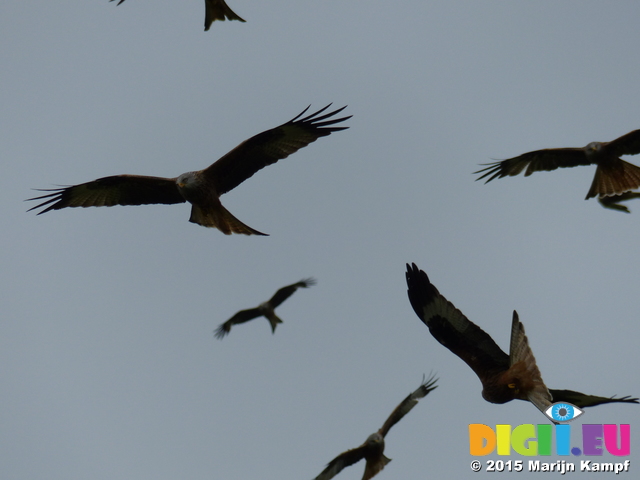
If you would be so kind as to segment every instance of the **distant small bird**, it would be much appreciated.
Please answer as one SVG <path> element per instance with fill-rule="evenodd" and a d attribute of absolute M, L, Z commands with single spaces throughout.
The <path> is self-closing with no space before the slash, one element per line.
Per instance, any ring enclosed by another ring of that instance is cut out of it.
<path fill-rule="evenodd" d="M 205 17 L 204 30 L 208 31 L 213 21 L 218 20 L 224 21 L 225 19 L 232 20 L 237 20 L 244 23 L 246 21 L 243 19 L 230 9 L 224 0 L 205 0 Z M 117 5 L 119 5 L 126 0 L 120 0 Z M 110 2 L 115 0 L 109 0 Z"/>
<path fill-rule="evenodd" d="M 640 198 L 640 192 L 627 192 L 622 194 L 613 196 L 603 196 L 598 197 L 598 202 L 605 208 L 621 211 L 628 213 L 630 213 L 629 209 L 625 206 L 620 204 L 619 202 L 626 201 L 635 198 Z"/>
<path fill-rule="evenodd" d="M 294 284 L 286 286 L 278 290 L 268 301 L 261 304 L 258 307 L 239 311 L 231 318 L 219 326 L 214 335 L 220 339 L 229 333 L 232 326 L 237 324 L 244 323 L 253 319 L 263 316 L 268 320 L 274 334 L 277 324 L 284 322 L 275 314 L 275 309 L 295 292 L 299 288 L 306 288 L 316 284 L 316 280 L 312 278 L 306 278 Z"/>
<path fill-rule="evenodd" d="M 266 235 L 244 224 L 230 213 L 221 203 L 219 197 L 233 189 L 263 168 L 285 158 L 318 139 L 347 128 L 331 126 L 351 118 L 350 116 L 330 120 L 347 106 L 320 116 L 330 105 L 312 114 L 300 119 L 309 107 L 285 124 L 265 131 L 246 140 L 204 170 L 184 173 L 176 178 L 168 178 L 133 175 L 120 175 L 105 177 L 86 183 L 62 188 L 39 190 L 55 192 L 27 200 L 45 200 L 28 211 L 49 205 L 37 214 L 69 207 L 81 207 L 126 205 L 191 203 L 192 207 L 189 221 L 207 227 L 216 228 L 225 234 Z"/>
<path fill-rule="evenodd" d="M 470 320 L 440 293 L 430 281 L 426 273 L 413 264 L 407 266 L 406 276 L 409 300 L 416 314 L 429 329 L 434 338 L 469 365 L 479 378 L 483 386 L 482 397 L 489 402 L 500 404 L 509 402 L 514 399 L 528 400 L 544 413 L 551 404 L 557 402 L 568 402 L 582 408 L 607 403 L 638 403 L 638 398 L 622 397 L 623 398 L 593 396 L 570 390 L 558 390 L 548 389 L 542 379 L 522 324 L 514 310 L 511 333 L 510 354 L 503 352 L 490 336 Z"/>
<path fill-rule="evenodd" d="M 354 464 L 365 458 L 366 464 L 362 480 L 369 480 L 382 470 L 391 460 L 383 454 L 385 447 L 385 437 L 393 425 L 399 422 L 418 402 L 422 398 L 438 387 L 434 384 L 438 381 L 432 375 L 428 380 L 424 381 L 419 388 L 404 399 L 394 410 L 379 430 L 375 433 L 371 434 L 361 446 L 345 451 L 332 460 L 322 472 L 314 480 L 329 480 L 339 473 L 344 468 Z"/>
<path fill-rule="evenodd" d="M 620 159 L 621 155 L 635 155 L 640 153 L 640 130 L 635 130 L 609 142 L 593 142 L 582 148 L 564 148 L 546 149 L 529 152 L 516 157 L 483 165 L 489 165 L 474 174 L 484 173 L 475 180 L 480 180 L 488 176 L 487 183 L 496 178 L 519 175 L 526 167 L 525 177 L 537 171 L 550 171 L 561 168 L 595 164 L 597 167 L 593 181 L 585 200 L 597 196 L 603 197 L 619 195 L 640 188 L 640 167 L 631 164 Z"/>

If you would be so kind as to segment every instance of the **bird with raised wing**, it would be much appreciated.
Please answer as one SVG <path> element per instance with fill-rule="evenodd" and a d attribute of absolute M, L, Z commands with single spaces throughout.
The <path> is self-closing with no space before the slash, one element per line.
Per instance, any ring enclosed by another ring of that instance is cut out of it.
<path fill-rule="evenodd" d="M 205 0 L 205 17 L 204 30 L 208 31 L 213 21 L 218 20 L 223 21 L 227 19 L 230 20 L 237 20 L 241 22 L 246 22 L 241 17 L 231 10 L 224 0 Z M 117 4 L 118 6 L 126 0 L 119 0 Z M 115 0 L 109 0 L 110 2 Z"/>
<path fill-rule="evenodd" d="M 557 402 L 569 402 L 579 407 L 586 407 L 615 402 L 628 403 L 638 403 L 638 398 L 622 397 L 623 398 L 593 396 L 569 390 L 555 390 L 547 388 L 542 378 L 521 323 L 518 318 L 517 312 L 513 311 L 510 348 L 510 355 L 506 354 L 487 333 L 471 321 L 439 292 L 429 279 L 426 273 L 413 264 L 407 264 L 406 278 L 410 302 L 416 314 L 428 328 L 434 338 L 469 365 L 479 378 L 483 386 L 482 395 L 487 402 L 502 404 L 515 399 L 528 400 L 544 413 L 551 404 Z"/>
<path fill-rule="evenodd" d="M 176 178 L 168 178 L 132 175 L 120 175 L 105 177 L 87 183 L 55 189 L 42 190 L 51 193 L 27 200 L 45 200 L 28 211 L 47 206 L 37 214 L 69 207 L 157 204 L 174 204 L 188 202 L 192 204 L 190 222 L 207 227 L 216 228 L 226 234 L 266 235 L 244 224 L 230 213 L 222 204 L 219 197 L 233 189 L 263 168 L 285 158 L 318 139 L 349 127 L 332 126 L 352 117 L 332 118 L 347 106 L 322 115 L 329 105 L 301 119 L 309 107 L 290 121 L 254 136 L 243 142 L 204 170 L 184 173 Z"/>
<path fill-rule="evenodd" d="M 393 425 L 397 423 L 416 405 L 418 401 L 436 388 L 437 379 L 432 376 L 422 383 L 419 388 L 404 399 L 394 410 L 379 430 L 369 436 L 365 442 L 359 447 L 345 451 L 332 460 L 321 473 L 314 480 L 328 480 L 332 478 L 345 468 L 365 459 L 366 463 L 362 480 L 369 480 L 382 470 L 391 460 L 384 455 L 385 443 L 385 437 Z"/>
<path fill-rule="evenodd" d="M 250 321 L 256 318 L 263 316 L 269 321 L 273 334 L 279 323 L 283 323 L 281 319 L 275 314 L 275 309 L 293 294 L 299 288 L 306 288 L 316 284 L 316 280 L 312 278 L 308 278 L 295 283 L 281 288 L 267 301 L 254 308 L 239 311 L 228 320 L 219 326 L 215 333 L 216 338 L 221 339 L 230 332 L 232 326 Z"/>
<path fill-rule="evenodd" d="M 489 177 L 485 184 L 496 178 L 519 175 L 524 169 L 526 177 L 537 171 L 550 171 L 561 168 L 596 164 L 596 169 L 593 181 L 585 199 L 598 196 L 603 197 L 619 195 L 640 188 L 640 168 L 619 158 L 624 155 L 635 155 L 640 153 L 640 130 L 635 130 L 609 142 L 592 142 L 582 148 L 555 148 L 532 151 L 510 159 L 489 163 L 487 167 L 473 173 L 482 175 L 475 180 L 479 180 Z"/>

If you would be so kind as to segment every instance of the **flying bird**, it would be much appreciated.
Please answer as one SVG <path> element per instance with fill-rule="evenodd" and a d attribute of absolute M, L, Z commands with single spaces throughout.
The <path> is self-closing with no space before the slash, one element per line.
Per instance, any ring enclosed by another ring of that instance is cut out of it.
<path fill-rule="evenodd" d="M 485 184 L 496 178 L 508 176 L 516 176 L 526 168 L 525 177 L 537 171 L 550 171 L 561 168 L 595 164 L 597 166 L 593 181 L 585 199 L 597 196 L 604 197 L 619 195 L 640 188 L 640 168 L 619 158 L 623 155 L 635 155 L 640 153 L 640 130 L 634 130 L 610 142 L 592 142 L 582 148 L 563 148 L 545 149 L 529 152 L 516 157 L 483 165 L 489 165 L 474 174 L 484 173 L 477 180 L 489 177 Z"/>
<path fill-rule="evenodd" d="M 243 19 L 230 9 L 224 0 L 205 0 L 205 17 L 204 30 L 208 31 L 213 21 L 218 20 L 224 21 L 225 19 L 232 20 L 237 20 L 244 23 L 246 21 Z M 121 0 L 116 4 L 119 5 L 126 0 Z M 113 1 L 115 0 L 108 0 Z"/>
<path fill-rule="evenodd" d="M 228 320 L 219 326 L 215 333 L 216 338 L 221 339 L 230 332 L 232 326 L 238 324 L 244 323 L 253 319 L 263 316 L 269 321 L 273 333 L 275 333 L 276 326 L 280 323 L 284 323 L 275 313 L 275 309 L 295 292 L 299 288 L 307 288 L 315 284 L 316 280 L 312 278 L 307 278 L 291 285 L 280 288 L 268 301 L 261 304 L 258 307 L 239 311 Z"/>
<path fill-rule="evenodd" d="M 623 398 L 593 396 L 569 390 L 548 390 L 542 379 L 523 327 L 515 310 L 513 314 L 509 355 L 502 351 L 490 336 L 470 320 L 440 293 L 430 281 L 426 273 L 413 264 L 407 265 L 406 276 L 409 300 L 418 317 L 426 324 L 434 338 L 469 365 L 479 378 L 483 386 L 482 397 L 489 402 L 500 404 L 508 402 L 514 399 L 528 400 L 544 413 L 548 406 L 556 402 L 569 402 L 579 407 L 586 407 L 615 402 L 638 403 L 638 398 L 622 397 Z"/>
<path fill-rule="evenodd" d="M 347 128 L 332 126 L 352 117 L 332 118 L 346 107 L 321 115 L 330 105 L 328 105 L 318 111 L 301 119 L 309 107 L 290 121 L 278 127 L 265 131 L 246 140 L 204 170 L 184 173 L 176 178 L 168 178 L 132 175 L 120 175 L 105 177 L 87 183 L 55 189 L 39 190 L 51 193 L 27 200 L 46 200 L 29 210 L 48 206 L 37 214 L 69 207 L 80 207 L 126 205 L 191 203 L 192 207 L 189 221 L 207 227 L 216 228 L 226 234 L 266 235 L 244 224 L 230 213 L 221 203 L 219 197 L 236 187 L 261 169 L 282 159 L 322 137 Z"/>
<path fill-rule="evenodd" d="M 598 197 L 598 202 L 605 208 L 621 211 L 628 213 L 630 213 L 629 208 L 623 205 L 618 202 L 626 201 L 635 198 L 640 198 L 640 192 L 632 192 L 630 191 L 619 195 L 612 196 Z"/>
<path fill-rule="evenodd" d="M 435 389 L 437 380 L 432 375 L 425 383 L 424 379 L 420 387 L 404 399 L 394 410 L 379 430 L 375 433 L 371 434 L 361 446 L 345 451 L 332 460 L 321 473 L 314 480 L 329 480 L 339 473 L 344 468 L 354 464 L 365 458 L 366 463 L 362 480 L 369 480 L 382 470 L 391 460 L 383 454 L 385 446 L 384 438 L 394 424 L 399 422 L 418 402 L 422 398 Z"/>

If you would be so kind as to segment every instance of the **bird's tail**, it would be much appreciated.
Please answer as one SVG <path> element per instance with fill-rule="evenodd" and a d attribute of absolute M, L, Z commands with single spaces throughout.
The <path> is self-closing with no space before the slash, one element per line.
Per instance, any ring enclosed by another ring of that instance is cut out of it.
<path fill-rule="evenodd" d="M 225 234 L 229 235 L 233 233 L 249 235 L 259 235 L 264 236 L 268 235 L 251 228 L 243 223 L 235 217 L 225 208 L 220 204 L 204 209 L 192 203 L 191 215 L 189 221 L 206 227 L 217 228 Z"/>
<path fill-rule="evenodd" d="M 619 159 L 612 164 L 600 165 L 597 167 L 591 187 L 585 199 L 588 199 L 597 196 L 604 197 L 617 195 L 640 188 L 640 167 Z"/>
<path fill-rule="evenodd" d="M 266 314 L 265 312 L 265 316 L 268 320 L 270 324 L 272 329 L 272 333 L 275 333 L 275 330 L 278 324 L 283 322 L 275 313 L 271 313 L 267 312 Z"/>
<path fill-rule="evenodd" d="M 369 480 L 382 470 L 391 460 L 391 459 L 382 454 L 379 460 L 373 461 L 368 460 L 366 464 L 365 470 L 363 475 L 362 480 Z"/>
<path fill-rule="evenodd" d="M 552 398 L 550 393 L 543 381 L 534 356 L 528 342 L 528 338 L 526 337 L 523 324 L 519 320 L 517 313 L 514 311 L 513 316 L 510 347 L 510 371 L 522 382 L 516 388 L 522 392 L 520 395 L 516 394 L 516 398 L 528 400 L 543 412 L 552 404 Z"/>

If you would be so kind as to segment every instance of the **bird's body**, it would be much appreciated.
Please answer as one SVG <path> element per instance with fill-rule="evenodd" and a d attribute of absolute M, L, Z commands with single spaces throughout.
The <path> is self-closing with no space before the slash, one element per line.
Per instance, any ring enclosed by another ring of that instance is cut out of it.
<path fill-rule="evenodd" d="M 314 480 L 329 480 L 339 473 L 344 468 L 365 459 L 366 463 L 362 480 L 369 480 L 383 469 L 391 460 L 384 455 L 385 443 L 385 438 L 391 427 L 401 420 L 418 402 L 422 398 L 435 389 L 437 380 L 432 376 L 421 384 L 419 388 L 406 397 L 394 410 L 379 430 L 369 436 L 363 444 L 356 448 L 345 451 L 332 460 L 326 467 Z"/>
<path fill-rule="evenodd" d="M 531 401 L 543 413 L 552 403 L 562 401 L 569 402 L 579 407 L 596 405 L 615 402 L 638 403 L 638 399 L 626 397 L 621 398 L 592 396 L 569 390 L 549 390 L 543 381 L 517 313 L 513 313 L 510 348 L 510 355 L 506 354 L 487 333 L 471 321 L 439 292 L 429 279 L 426 273 L 413 264 L 407 265 L 406 276 L 409 300 L 418 317 L 423 321 L 435 339 L 470 366 L 479 378 L 483 387 L 482 396 L 488 402 L 501 404 L 516 399 Z"/>
<path fill-rule="evenodd" d="M 483 174 L 476 180 L 487 178 L 485 184 L 496 178 L 519 175 L 524 169 L 526 177 L 537 171 L 550 171 L 560 168 L 572 167 L 584 165 L 596 165 L 596 171 L 590 188 L 585 199 L 598 196 L 600 198 L 618 195 L 640 188 L 640 167 L 623 160 L 619 156 L 628 155 L 635 155 L 640 153 L 640 130 L 635 130 L 610 142 L 592 142 L 582 148 L 559 148 L 545 149 L 528 152 L 517 157 L 491 163 L 487 167 L 475 172 Z"/>
<path fill-rule="evenodd" d="M 222 205 L 219 197 L 231 190 L 266 166 L 273 164 L 322 137 L 347 128 L 331 126 L 351 117 L 329 119 L 347 107 L 322 115 L 329 105 L 313 114 L 300 118 L 308 109 L 283 125 L 263 132 L 243 142 L 204 170 L 184 173 L 176 178 L 170 178 L 129 175 L 119 175 L 101 178 L 91 182 L 47 191 L 54 192 L 28 200 L 45 200 L 29 210 L 47 206 L 37 214 L 69 207 L 158 204 L 172 204 L 190 202 L 192 206 L 190 222 L 207 227 L 216 228 L 226 234 L 236 233 L 250 235 L 266 235 L 241 222 Z"/>
<path fill-rule="evenodd" d="M 225 20 L 236 20 L 242 22 L 246 22 L 241 17 L 231 10 L 224 0 L 205 0 L 205 15 L 204 30 L 208 31 L 212 23 L 216 20 L 224 21 Z M 119 0 L 117 4 L 118 6 L 126 0 Z M 113 1 L 115 0 L 108 0 Z"/>
<path fill-rule="evenodd" d="M 215 333 L 216 337 L 221 339 L 230 332 L 232 326 L 237 324 L 244 323 L 259 317 L 263 316 L 269 321 L 273 334 L 279 323 L 283 323 L 281 319 L 276 315 L 275 310 L 278 306 L 288 298 L 299 288 L 307 288 L 315 284 L 316 280 L 312 278 L 308 278 L 295 283 L 281 288 L 266 302 L 261 303 L 258 307 L 242 310 L 238 312 L 228 320 L 219 326 Z"/>

